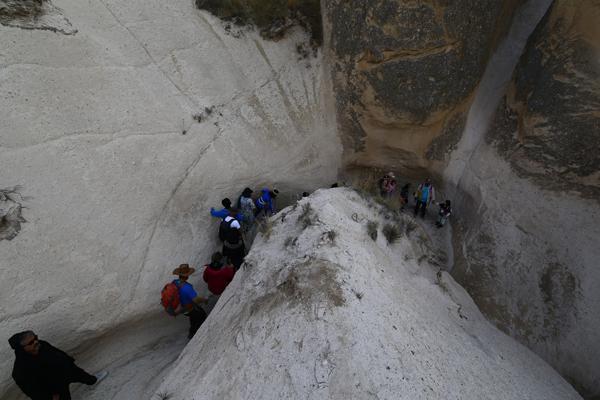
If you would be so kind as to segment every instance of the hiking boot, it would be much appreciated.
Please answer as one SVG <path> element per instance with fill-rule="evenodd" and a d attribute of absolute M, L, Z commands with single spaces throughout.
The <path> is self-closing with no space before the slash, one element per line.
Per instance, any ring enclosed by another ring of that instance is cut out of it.
<path fill-rule="evenodd" d="M 101 371 L 93 375 L 95 376 L 97 380 L 94 385 L 96 385 L 98 384 L 108 376 L 108 371 Z"/>

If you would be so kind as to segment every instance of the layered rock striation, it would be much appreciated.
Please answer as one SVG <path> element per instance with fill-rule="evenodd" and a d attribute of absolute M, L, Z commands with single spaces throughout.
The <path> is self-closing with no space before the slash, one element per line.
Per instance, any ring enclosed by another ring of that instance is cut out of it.
<path fill-rule="evenodd" d="M 331 44 L 333 74 L 339 125 L 343 132 L 345 164 L 350 165 L 398 167 L 411 174 L 417 174 L 445 159 L 445 155 L 459 140 L 469 106 L 487 63 L 498 42 L 509 26 L 515 6 L 523 2 L 516 0 L 486 2 L 466 0 L 451 2 L 428 1 L 412 2 L 393 0 L 361 1 L 342 1 L 332 0 L 325 3 L 326 38 Z"/>

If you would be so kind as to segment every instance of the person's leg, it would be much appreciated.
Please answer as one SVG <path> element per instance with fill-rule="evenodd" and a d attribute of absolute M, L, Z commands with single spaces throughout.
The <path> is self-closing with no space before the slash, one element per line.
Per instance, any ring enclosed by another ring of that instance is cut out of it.
<path fill-rule="evenodd" d="M 425 218 L 427 206 L 427 202 L 421 202 L 421 217 L 424 218 Z"/>
<path fill-rule="evenodd" d="M 193 310 L 186 315 L 190 318 L 190 326 L 188 336 L 190 340 L 195 334 L 207 317 L 206 313 L 202 308 L 195 306 Z"/>
<path fill-rule="evenodd" d="M 415 218 L 418 214 L 420 202 L 418 199 L 415 203 L 414 214 Z"/>
<path fill-rule="evenodd" d="M 90 374 L 81 368 L 74 364 L 70 374 L 69 382 L 74 383 L 83 383 L 87 385 L 91 385 L 95 384 L 97 380 L 96 376 Z"/>

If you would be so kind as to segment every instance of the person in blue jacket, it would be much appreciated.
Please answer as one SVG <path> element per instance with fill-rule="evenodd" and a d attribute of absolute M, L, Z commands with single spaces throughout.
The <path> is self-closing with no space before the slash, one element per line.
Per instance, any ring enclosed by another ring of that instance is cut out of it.
<path fill-rule="evenodd" d="M 262 212 L 265 216 L 269 216 L 275 213 L 274 198 L 276 198 L 279 192 L 276 188 L 271 191 L 267 188 L 263 188 L 261 192 L 261 196 L 256 199 L 255 203 L 256 207 L 255 214 L 256 218 Z"/>
<path fill-rule="evenodd" d="M 224 219 L 228 216 L 229 216 L 229 210 L 231 209 L 231 205 L 232 205 L 231 201 L 229 198 L 225 198 L 220 202 L 223 206 L 223 208 L 219 210 L 215 210 L 212 206 L 210 210 L 210 215 L 217 218 Z M 243 217 L 241 213 L 237 213 L 236 217 L 239 221 L 243 221 Z"/>

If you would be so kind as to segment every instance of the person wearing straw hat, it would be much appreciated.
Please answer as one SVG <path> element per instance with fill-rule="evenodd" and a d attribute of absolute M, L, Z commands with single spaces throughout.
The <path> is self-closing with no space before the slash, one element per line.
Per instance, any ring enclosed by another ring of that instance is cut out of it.
<path fill-rule="evenodd" d="M 189 264 L 182 264 L 172 272 L 179 277 L 173 281 L 179 290 L 179 297 L 181 308 L 181 312 L 190 319 L 190 326 L 188 336 L 189 339 L 191 339 L 207 317 L 206 312 L 198 304 L 207 301 L 202 297 L 198 296 L 192 285 L 188 281 L 189 277 L 195 272 L 195 269 L 190 267 Z"/>

